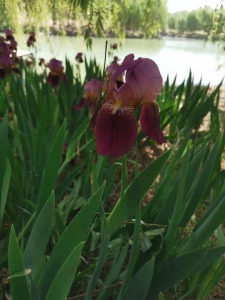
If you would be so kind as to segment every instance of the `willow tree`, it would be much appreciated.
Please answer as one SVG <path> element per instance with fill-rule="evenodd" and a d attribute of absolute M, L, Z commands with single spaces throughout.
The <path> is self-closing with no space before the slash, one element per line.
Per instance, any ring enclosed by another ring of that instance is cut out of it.
<path fill-rule="evenodd" d="M 105 36 L 110 32 L 120 37 L 125 35 L 125 30 L 139 31 L 143 33 L 145 37 L 152 37 L 157 35 L 160 30 L 164 29 L 166 21 L 167 12 L 166 7 L 166 0 L 142 0 L 138 1 L 134 0 L 0 0 L 0 8 L 1 12 L 0 19 L 0 29 L 9 28 L 18 32 L 21 28 L 29 30 L 42 28 L 47 31 L 51 24 L 57 24 L 61 33 L 70 25 L 76 23 L 76 31 L 84 35 L 85 39 L 90 42 L 90 35 Z"/>

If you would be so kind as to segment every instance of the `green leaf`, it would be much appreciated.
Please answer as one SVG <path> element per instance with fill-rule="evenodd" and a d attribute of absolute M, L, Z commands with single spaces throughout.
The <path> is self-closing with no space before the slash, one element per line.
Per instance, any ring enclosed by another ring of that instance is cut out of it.
<path fill-rule="evenodd" d="M 71 286 L 73 282 L 80 258 L 82 249 L 84 242 L 82 242 L 72 251 L 59 270 L 54 279 L 50 287 L 46 297 L 45 300 L 65 300 L 69 292 Z"/>
<path fill-rule="evenodd" d="M 129 245 L 129 243 L 127 243 L 123 246 L 121 246 L 122 242 L 122 240 L 121 239 L 121 243 L 118 247 L 118 249 L 114 255 L 114 258 L 112 262 L 112 265 L 108 273 L 104 283 L 106 287 L 107 286 L 110 286 L 114 280 L 116 280 L 119 275 L 124 262 L 126 258 Z M 100 300 L 105 300 L 109 299 L 109 292 L 111 295 L 112 291 L 109 287 L 108 289 L 102 290 L 99 294 L 97 299 Z"/>
<path fill-rule="evenodd" d="M 224 220 L 225 201 L 225 197 L 223 197 L 223 198 L 211 213 L 208 217 L 186 242 L 180 249 L 180 253 L 189 252 L 195 249 L 203 244 L 211 235 L 218 227 Z"/>
<path fill-rule="evenodd" d="M 107 219 L 106 224 L 106 234 L 110 235 L 118 229 L 123 223 L 131 214 L 136 207 L 141 201 L 151 186 L 169 158 L 172 151 L 172 148 L 166 152 L 161 156 L 154 161 L 141 172 L 138 175 L 131 183 L 125 191 L 123 197 L 119 199 L 116 205 L 111 213 Z"/>
<path fill-rule="evenodd" d="M 177 193 L 176 200 L 173 213 L 167 232 L 165 236 L 165 240 L 166 248 L 171 248 L 174 241 L 175 236 L 178 231 L 178 227 L 180 216 L 182 212 L 182 204 L 184 197 L 185 184 L 187 176 L 188 164 L 188 155 L 187 155 L 181 168 L 180 175 L 178 191 Z"/>
<path fill-rule="evenodd" d="M 195 186 L 192 188 L 191 193 L 191 197 L 189 201 L 185 210 L 184 211 L 179 224 L 180 227 L 185 227 L 188 222 L 193 214 L 196 207 L 201 200 L 203 196 L 207 186 L 210 180 L 211 175 L 213 171 L 217 156 L 218 151 L 220 144 L 220 140 L 219 137 L 216 143 L 208 156 L 208 157 L 203 167 L 200 175 L 198 181 L 195 182 Z"/>
<path fill-rule="evenodd" d="M 177 284 L 181 280 L 187 278 L 191 272 L 203 258 L 206 254 L 208 250 L 207 248 L 202 248 L 185 254 L 170 260 L 164 264 L 158 273 L 154 276 L 152 280 L 151 285 L 148 296 L 149 298 L 158 295 L 160 291 L 162 292 L 172 287 Z"/>
<path fill-rule="evenodd" d="M 1 226 L 6 203 L 9 187 L 10 183 L 11 171 L 11 166 L 9 161 L 7 158 L 5 174 L 3 180 L 2 190 L 1 195 L 0 212 L 0 228 L 1 230 Z"/>
<path fill-rule="evenodd" d="M 165 300 L 165 299 L 162 293 L 160 293 L 159 296 L 158 300 Z"/>
<path fill-rule="evenodd" d="M 97 283 L 99 277 L 102 269 L 106 260 L 108 252 L 108 248 L 110 239 L 110 236 L 106 235 L 105 232 L 104 222 L 104 218 L 102 218 L 101 225 L 101 243 L 99 256 L 93 272 L 87 286 L 86 293 L 84 300 L 92 300 L 92 296 L 94 292 L 96 283 Z"/>
<path fill-rule="evenodd" d="M 23 258 L 24 262 L 26 268 L 32 268 L 32 277 L 34 278 L 38 265 L 45 251 L 52 229 L 53 217 L 54 215 L 55 199 L 53 191 L 50 197 L 44 206 L 39 215 L 33 227 L 25 249 Z"/>
<path fill-rule="evenodd" d="M 66 121 L 64 121 L 57 135 L 50 151 L 49 154 L 46 166 L 44 172 L 39 192 L 38 203 L 37 201 L 36 219 L 46 202 L 55 186 L 62 157 L 62 151 L 66 130 Z"/>
<path fill-rule="evenodd" d="M 5 173 L 5 168 L 7 155 L 8 141 L 8 113 L 6 113 L 0 125 L 0 167 L 0 192 L 2 189 L 3 180 Z"/>
<path fill-rule="evenodd" d="M 9 268 L 10 286 L 11 298 L 14 300 L 31 300 L 27 283 L 26 277 L 26 272 L 24 268 L 21 254 L 16 237 L 15 231 L 13 225 L 11 228 L 9 243 L 8 254 Z M 22 274 L 19 277 L 18 274 Z"/>
<path fill-rule="evenodd" d="M 67 258 L 71 253 L 77 245 L 83 241 L 84 237 L 88 230 L 94 217 L 104 190 L 105 182 L 73 219 L 64 232 L 60 237 L 58 242 L 53 250 L 42 276 L 40 284 L 40 288 L 41 298 L 44 299 L 47 293 L 49 288 L 53 281 L 56 275 L 64 263 Z"/>
<path fill-rule="evenodd" d="M 214 289 L 215 287 L 225 275 L 225 261 L 223 261 L 213 273 L 209 278 L 205 278 L 208 280 L 205 282 L 204 283 L 204 290 L 201 290 L 201 294 L 199 291 L 198 295 L 197 300 L 207 300 L 210 294 Z"/>
<path fill-rule="evenodd" d="M 74 157 L 75 153 L 75 148 L 76 148 L 80 138 L 82 136 L 89 126 L 89 120 L 88 122 L 85 118 L 84 120 L 75 131 L 74 134 L 71 139 L 67 150 L 66 153 L 66 157 L 64 162 L 60 168 L 59 173 L 59 175 L 71 160 Z"/>
<path fill-rule="evenodd" d="M 151 202 L 154 201 L 155 203 L 155 207 L 159 205 L 159 211 L 153 223 L 163 224 L 168 225 L 172 217 L 177 197 L 178 197 L 178 191 L 181 177 L 182 167 L 175 176 L 173 174 L 173 179 L 170 178 L 174 172 L 174 168 L 172 173 L 168 173 L 168 168 L 171 168 L 171 164 L 175 165 L 174 161 L 175 157 L 174 155 L 164 175 L 162 181 L 167 181 L 163 184 L 159 183 L 161 187 L 157 190 L 155 195 L 148 205 L 152 204 Z M 183 205 L 187 203 L 184 200 L 192 186 L 195 182 L 196 174 L 197 174 L 203 158 L 207 147 L 203 147 L 193 158 L 188 165 L 187 176 L 185 182 L 185 186 L 184 193 L 185 197 L 182 200 Z M 158 204 L 156 200 L 162 198 L 165 197 L 164 204 L 162 201 Z M 176 162 L 180 162 L 181 156 L 185 155 L 181 153 L 179 157 Z M 151 205 L 152 211 L 151 209 L 150 214 L 155 208 Z M 159 194 L 163 192 L 164 190 L 165 196 Z M 167 189 L 164 187 L 169 184 Z M 190 152 L 186 149 L 188 154 Z M 181 149 L 179 148 L 178 152 Z M 165 190 L 167 191 L 165 194 Z M 187 153 L 186 155 L 187 158 Z"/>
<path fill-rule="evenodd" d="M 144 264 L 144 265 L 134 276 L 130 281 L 130 283 L 127 289 L 123 295 L 121 299 L 124 300 L 137 299 L 142 300 L 146 299 L 147 294 L 150 286 L 153 273 L 154 265 L 154 258 L 151 259 L 151 260 Z"/>
<path fill-rule="evenodd" d="M 219 260 L 219 259 L 225 252 L 225 248 L 224 246 L 222 247 L 218 247 L 211 249 L 207 252 L 205 256 L 202 257 L 201 261 L 199 261 L 199 262 L 194 269 L 190 272 L 189 276 L 195 275 L 196 274 L 201 271 L 205 269 L 210 265 Z"/>

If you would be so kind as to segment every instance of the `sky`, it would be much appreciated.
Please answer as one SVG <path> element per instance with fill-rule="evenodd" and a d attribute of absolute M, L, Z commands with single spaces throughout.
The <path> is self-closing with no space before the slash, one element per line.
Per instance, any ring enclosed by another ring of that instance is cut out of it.
<path fill-rule="evenodd" d="M 221 0 L 167 0 L 167 6 L 169 13 L 173 13 L 178 11 L 182 11 L 186 10 L 189 11 L 197 9 L 206 5 L 211 7 L 215 10 L 216 6 L 221 4 Z"/>

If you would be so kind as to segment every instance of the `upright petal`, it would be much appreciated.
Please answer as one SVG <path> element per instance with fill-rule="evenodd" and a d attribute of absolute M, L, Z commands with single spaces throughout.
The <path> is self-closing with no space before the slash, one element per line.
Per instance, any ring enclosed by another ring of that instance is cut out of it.
<path fill-rule="evenodd" d="M 162 87 L 162 78 L 160 72 L 156 63 L 152 60 L 147 58 L 143 58 L 141 62 L 133 67 L 127 70 L 126 75 L 126 81 L 124 85 L 119 89 L 117 94 L 114 96 L 117 101 L 123 103 L 123 105 L 133 105 L 137 106 L 148 103 L 152 101 L 155 101 L 156 97 L 160 92 Z"/>
<path fill-rule="evenodd" d="M 112 107 L 110 103 L 105 103 L 99 112 L 95 128 L 94 133 L 96 140 L 97 150 L 100 155 L 105 156 L 111 156 L 115 158 L 119 158 L 128 152 L 132 146 L 136 139 L 137 135 L 137 124 L 134 117 L 134 112 L 132 108 L 123 108 L 119 110 L 114 114 L 112 114 Z"/>
<path fill-rule="evenodd" d="M 101 81 L 96 79 L 93 79 L 89 81 L 84 85 L 84 96 L 88 99 L 96 102 L 98 99 L 101 86 Z"/>
<path fill-rule="evenodd" d="M 141 63 L 142 59 L 140 58 L 136 60 L 134 60 L 134 54 L 130 54 L 126 56 L 121 64 L 117 69 L 112 75 L 111 80 L 113 82 L 115 82 L 118 77 L 124 72 L 128 70 L 133 68 L 135 66 Z"/>
<path fill-rule="evenodd" d="M 141 63 L 142 59 L 140 58 L 136 60 L 134 60 L 134 55 L 132 54 L 130 54 L 126 56 L 121 64 L 116 68 L 115 68 L 111 74 L 112 74 L 109 81 L 107 76 L 105 82 L 105 83 L 103 87 L 103 91 L 107 91 L 108 96 L 109 94 L 109 98 L 112 98 L 112 93 L 114 89 L 117 89 L 117 85 L 116 82 L 117 80 L 121 81 L 122 78 L 125 71 L 129 70 L 133 68 L 137 65 Z"/>
<path fill-rule="evenodd" d="M 63 72 L 64 67 L 62 65 L 62 61 L 58 60 L 54 58 L 50 60 L 50 61 L 47 65 L 47 66 L 50 70 L 51 72 L 55 74 L 59 74 Z"/>
<path fill-rule="evenodd" d="M 152 102 L 151 103 L 143 105 L 140 117 L 140 121 L 142 129 L 147 136 L 151 139 L 155 141 L 159 144 L 167 143 L 166 142 L 166 140 L 160 128 L 160 118 L 159 109 L 156 103 Z"/>

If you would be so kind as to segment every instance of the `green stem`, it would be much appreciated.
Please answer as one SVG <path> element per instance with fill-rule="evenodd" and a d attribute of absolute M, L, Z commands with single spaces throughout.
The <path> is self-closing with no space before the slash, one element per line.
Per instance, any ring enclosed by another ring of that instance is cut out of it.
<path fill-rule="evenodd" d="M 121 199 L 123 195 L 126 188 L 127 188 L 128 182 L 127 167 L 127 157 L 125 154 L 122 158 L 122 173 L 121 188 L 120 197 Z"/>
<path fill-rule="evenodd" d="M 137 258 L 139 250 L 140 244 L 139 237 L 140 239 L 141 221 L 141 203 L 139 203 L 135 214 L 135 224 L 133 238 L 133 242 L 130 256 L 129 261 L 126 272 L 124 283 L 121 287 L 119 295 L 117 299 L 118 300 L 122 300 L 122 297 L 124 292 L 128 285 L 133 273 L 134 268 Z M 136 144 L 136 157 L 135 172 L 135 176 L 137 176 L 139 172 L 138 167 L 138 150 L 137 141 Z M 125 160 L 123 160 L 124 164 Z"/>

